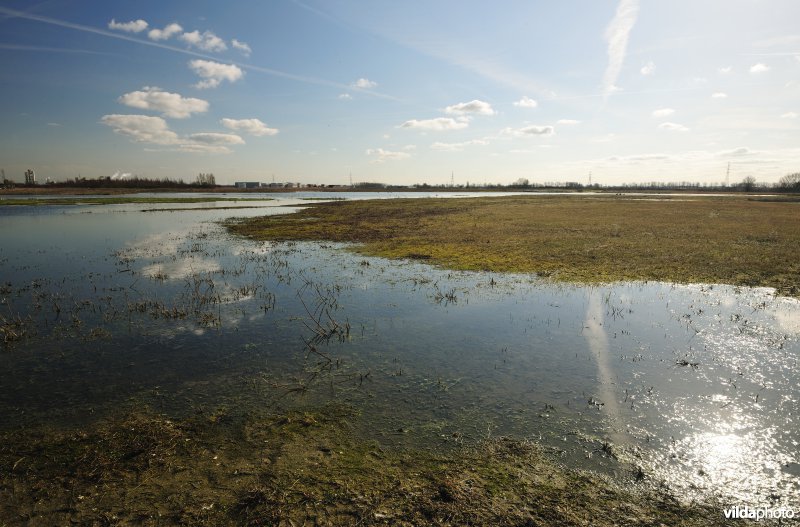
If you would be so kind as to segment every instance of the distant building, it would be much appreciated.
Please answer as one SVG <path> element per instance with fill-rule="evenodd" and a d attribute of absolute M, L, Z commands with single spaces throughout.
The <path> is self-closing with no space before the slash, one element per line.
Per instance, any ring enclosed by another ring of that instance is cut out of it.
<path fill-rule="evenodd" d="M 33 170 L 29 169 L 25 172 L 25 184 L 28 185 L 35 185 L 36 183 L 35 174 Z"/>
<path fill-rule="evenodd" d="M 248 189 L 255 188 L 259 188 L 261 184 L 258 182 L 235 182 L 235 187 L 238 188 L 243 188 Z"/>

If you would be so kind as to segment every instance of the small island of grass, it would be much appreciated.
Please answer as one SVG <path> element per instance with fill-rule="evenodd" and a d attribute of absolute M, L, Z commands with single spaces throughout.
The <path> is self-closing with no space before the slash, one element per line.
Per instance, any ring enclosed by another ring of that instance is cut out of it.
<path fill-rule="evenodd" d="M 228 225 L 233 232 L 260 240 L 325 240 L 354 243 L 358 253 L 382 257 L 419 259 L 450 269 L 500 272 L 533 273 L 562 281 L 597 283 L 630 280 L 654 280 L 687 283 L 722 283 L 734 285 L 774 287 L 780 294 L 800 295 L 800 207 L 796 202 L 734 196 L 719 197 L 619 195 L 590 196 L 522 196 L 463 199 L 406 199 L 355 201 L 316 204 L 298 213 L 241 220 Z"/>

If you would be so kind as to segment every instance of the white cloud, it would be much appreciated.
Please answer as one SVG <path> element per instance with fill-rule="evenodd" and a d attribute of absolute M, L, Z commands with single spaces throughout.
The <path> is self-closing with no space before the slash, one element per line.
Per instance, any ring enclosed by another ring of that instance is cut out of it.
<path fill-rule="evenodd" d="M 405 122 L 400 125 L 401 128 L 407 128 L 438 131 L 463 129 L 469 127 L 469 122 L 466 120 L 457 120 L 450 118 L 441 117 L 441 118 L 422 120 L 413 119 Z"/>
<path fill-rule="evenodd" d="M 646 65 L 643 66 L 640 70 L 641 75 L 645 76 L 649 76 L 654 74 L 656 69 L 656 67 L 653 61 L 649 61 Z"/>
<path fill-rule="evenodd" d="M 726 75 L 731 73 L 732 71 L 732 67 L 728 66 L 726 67 L 719 67 L 717 70 L 719 74 L 721 74 Z"/>
<path fill-rule="evenodd" d="M 352 100 L 352 96 L 350 94 L 346 93 L 342 93 L 337 97 L 341 100 Z"/>
<path fill-rule="evenodd" d="M 473 100 L 469 102 L 455 104 L 447 107 L 443 110 L 446 114 L 455 115 L 476 114 L 483 115 L 494 115 L 495 113 L 490 104 L 484 101 L 477 100 Z"/>
<path fill-rule="evenodd" d="M 181 119 L 190 117 L 194 113 L 205 113 L 209 107 L 208 101 L 195 98 L 184 98 L 180 94 L 167 92 L 155 87 L 145 87 L 140 91 L 127 93 L 119 97 L 118 101 L 123 104 L 134 108 L 159 112 L 166 117 Z"/>
<path fill-rule="evenodd" d="M 720 157 L 739 157 L 758 154 L 758 152 L 752 150 L 746 147 L 742 147 L 732 150 L 718 152 L 716 155 Z"/>
<path fill-rule="evenodd" d="M 195 74 L 204 79 L 194 86 L 199 89 L 212 88 L 217 87 L 224 79 L 232 83 L 242 78 L 244 73 L 238 66 L 231 64 L 224 64 L 211 61 L 197 59 L 189 62 L 189 66 Z"/>
<path fill-rule="evenodd" d="M 556 123 L 556 124 L 561 125 L 568 125 L 568 126 L 580 124 L 581 122 L 582 121 L 571 119 L 559 119 Z"/>
<path fill-rule="evenodd" d="M 656 118 L 661 118 L 666 117 L 675 113 L 675 110 L 671 108 L 663 108 L 652 111 L 652 116 Z"/>
<path fill-rule="evenodd" d="M 508 128 L 501 130 L 502 135 L 510 135 L 514 137 L 548 136 L 553 135 L 555 131 L 553 126 L 548 126 L 530 125 L 525 127 L 516 129 Z"/>
<path fill-rule="evenodd" d="M 109 29 L 122 31 L 126 32 L 137 33 L 144 31 L 148 27 L 148 23 L 142 19 L 121 23 L 116 22 L 114 18 L 109 22 L 108 27 Z"/>
<path fill-rule="evenodd" d="M 716 92 L 712 94 L 711 97 L 717 99 L 722 99 L 727 98 L 727 94 L 723 92 Z"/>
<path fill-rule="evenodd" d="M 514 106 L 525 108 L 536 108 L 538 105 L 537 101 L 527 96 L 523 96 L 520 100 L 513 103 Z"/>
<path fill-rule="evenodd" d="M 770 70 L 770 67 L 762 63 L 758 63 L 754 65 L 749 69 L 749 70 L 751 74 L 757 74 L 764 73 Z"/>
<path fill-rule="evenodd" d="M 240 136 L 233 134 L 205 132 L 203 133 L 195 133 L 190 135 L 189 138 L 191 141 L 205 145 L 238 145 L 245 144 L 245 142 Z"/>
<path fill-rule="evenodd" d="M 252 50 L 248 44 L 244 42 L 238 40 L 234 38 L 231 42 L 232 47 L 243 53 L 245 56 L 249 56 L 252 52 Z"/>
<path fill-rule="evenodd" d="M 680 124 L 669 122 L 664 122 L 657 127 L 662 130 L 682 132 L 686 132 L 690 129 Z"/>
<path fill-rule="evenodd" d="M 605 71 L 603 79 L 604 92 L 607 97 L 618 89 L 615 85 L 625 58 L 629 35 L 636 21 L 639 7 L 638 0 L 620 0 L 614 17 L 607 27 L 604 36 L 607 43 L 608 64 Z"/>
<path fill-rule="evenodd" d="M 193 46 L 204 51 L 213 52 L 221 52 L 226 50 L 227 46 L 223 40 L 210 31 L 205 31 L 201 34 L 197 29 L 195 31 L 183 33 L 178 38 L 190 46 Z"/>
<path fill-rule="evenodd" d="M 351 83 L 351 87 L 359 89 L 371 89 L 377 87 L 378 85 L 377 83 L 366 78 L 360 78 Z"/>
<path fill-rule="evenodd" d="M 165 120 L 160 117 L 156 117 L 140 115 L 127 115 L 114 114 L 103 116 L 101 120 L 105 124 L 113 129 L 115 133 L 121 134 L 131 138 L 136 142 L 149 143 L 161 145 L 173 145 L 178 144 L 180 140 L 177 134 L 169 129 Z"/>
<path fill-rule="evenodd" d="M 153 29 L 148 32 L 148 37 L 152 40 L 156 41 L 167 40 L 173 36 L 183 31 L 183 28 L 179 24 L 175 23 L 171 23 L 163 29 Z"/>
<path fill-rule="evenodd" d="M 781 118 L 788 119 L 794 119 L 798 117 L 798 114 L 795 112 L 788 112 L 781 115 Z"/>
<path fill-rule="evenodd" d="M 198 133 L 192 134 L 187 137 L 181 137 L 173 131 L 169 129 L 164 118 L 141 115 L 124 115 L 114 114 L 102 116 L 101 121 L 113 129 L 115 133 L 129 137 L 135 142 L 171 147 L 168 150 L 173 150 L 194 153 L 231 153 L 229 146 L 244 144 L 244 140 L 238 135 L 218 133 Z"/>
<path fill-rule="evenodd" d="M 431 144 L 430 148 L 434 150 L 445 151 L 462 151 L 465 147 L 475 145 L 485 146 L 490 142 L 483 139 L 476 139 L 458 143 L 450 143 L 436 142 Z"/>
<path fill-rule="evenodd" d="M 256 136 L 272 136 L 278 134 L 279 130 L 274 128 L 270 128 L 264 123 L 258 119 L 242 119 L 238 120 L 227 118 L 223 118 L 220 122 L 223 126 L 229 129 L 246 133 Z"/>
<path fill-rule="evenodd" d="M 372 163 L 382 163 L 386 161 L 402 160 L 410 157 L 410 153 L 399 151 L 389 151 L 381 148 L 371 149 L 366 150 L 366 155 L 374 157 Z"/>

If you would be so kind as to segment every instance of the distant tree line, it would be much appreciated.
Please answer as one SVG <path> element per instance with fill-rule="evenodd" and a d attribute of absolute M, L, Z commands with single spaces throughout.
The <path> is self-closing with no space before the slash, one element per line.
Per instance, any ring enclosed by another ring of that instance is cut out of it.
<path fill-rule="evenodd" d="M 189 188 L 199 186 L 195 184 L 187 184 L 181 179 L 173 179 L 167 178 L 155 179 L 135 176 L 125 178 L 113 179 L 109 177 L 105 177 L 94 179 L 90 178 L 78 177 L 60 182 L 51 182 L 47 186 L 58 187 L 99 188 Z"/>
<path fill-rule="evenodd" d="M 197 185 L 205 187 L 212 187 L 216 186 L 215 179 L 213 173 L 201 173 L 197 176 L 196 183 Z"/>
<path fill-rule="evenodd" d="M 477 184 L 455 185 L 446 184 L 432 185 L 426 183 L 413 185 L 419 189 L 442 189 L 447 188 L 470 189 L 484 189 L 495 190 L 500 189 L 535 190 L 566 190 L 575 191 L 590 190 L 645 191 L 684 191 L 707 192 L 800 192 L 800 172 L 785 175 L 776 183 L 758 182 L 753 176 L 748 176 L 739 182 L 727 185 L 722 183 L 704 183 L 688 181 L 680 182 L 665 182 L 657 181 L 638 183 L 629 183 L 614 185 L 606 185 L 597 183 L 589 184 L 584 184 L 577 182 L 545 182 L 541 183 L 531 182 L 526 178 L 520 178 L 507 185 L 490 183 Z"/>
<path fill-rule="evenodd" d="M 77 177 L 58 182 L 47 182 L 47 187 L 66 188 L 116 188 L 120 189 L 163 188 L 189 189 L 194 188 L 207 188 L 216 186 L 214 174 L 210 173 L 200 173 L 194 182 L 188 184 L 182 179 L 160 178 L 148 178 L 139 176 L 87 178 L 83 177 Z M 33 185 L 17 185 L 24 187 Z"/>
<path fill-rule="evenodd" d="M 747 176 L 739 182 L 728 185 L 720 183 L 702 183 L 689 181 L 679 182 L 666 182 L 656 181 L 615 185 L 591 184 L 583 184 L 579 182 L 549 182 L 537 183 L 525 178 L 520 178 L 507 185 L 497 183 L 469 184 L 440 184 L 434 185 L 426 183 L 410 185 L 391 185 L 378 182 L 365 182 L 355 183 L 350 187 L 343 185 L 317 185 L 311 184 L 303 186 L 318 188 L 351 188 L 359 190 L 447 189 L 494 190 L 508 189 L 523 190 L 567 190 L 571 191 L 594 190 L 627 191 L 683 191 L 706 192 L 800 192 L 800 171 L 783 176 L 777 183 L 758 182 L 753 176 Z M 158 188 L 190 189 L 195 188 L 212 188 L 217 186 L 214 173 L 199 173 L 194 182 L 187 183 L 182 179 L 161 178 L 157 179 L 135 176 L 90 178 L 78 177 L 59 182 L 47 181 L 46 186 L 68 188 L 114 188 L 125 189 Z M 7 188 L 15 186 L 27 187 L 32 185 L 19 184 L 7 179 L 3 170 L 1 177 L 3 185 Z"/>

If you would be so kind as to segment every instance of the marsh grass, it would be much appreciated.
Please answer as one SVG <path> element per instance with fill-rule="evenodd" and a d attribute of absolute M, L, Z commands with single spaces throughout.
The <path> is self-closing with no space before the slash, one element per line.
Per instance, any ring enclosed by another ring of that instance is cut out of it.
<path fill-rule="evenodd" d="M 183 419 L 173 419 L 142 409 L 86 430 L 57 430 L 45 428 L 1 433 L 0 440 L 0 524 L 55 525 L 515 525 L 722 525 L 722 512 L 705 506 L 681 505 L 660 492 L 622 487 L 597 476 L 563 469 L 549 460 L 535 444 L 502 438 L 492 439 L 447 455 L 417 450 L 385 450 L 373 442 L 357 440 L 349 430 L 354 411 L 348 406 L 331 404 L 320 409 L 243 415 L 224 407 Z"/>
<path fill-rule="evenodd" d="M 611 196 L 571 197 L 516 196 L 466 199 L 407 199 L 356 201 L 316 204 L 295 214 L 244 219 L 227 225 L 231 231 L 260 240 L 327 240 L 356 243 L 355 250 L 365 255 L 422 260 L 449 269 L 531 273 L 561 281 L 596 283 L 630 280 L 652 280 L 691 283 L 715 283 L 775 287 L 780 294 L 800 295 L 800 210 L 795 202 L 755 201 L 740 197 L 699 197 L 651 200 Z"/>

